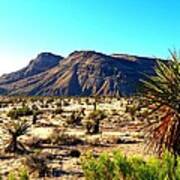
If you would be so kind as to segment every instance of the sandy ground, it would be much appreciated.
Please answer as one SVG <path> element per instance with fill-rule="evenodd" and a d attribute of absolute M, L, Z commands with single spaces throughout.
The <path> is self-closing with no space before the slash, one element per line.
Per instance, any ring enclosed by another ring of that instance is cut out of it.
<path fill-rule="evenodd" d="M 55 104 L 60 100 L 55 98 L 51 103 L 47 103 L 45 98 L 41 103 L 38 99 L 34 102 L 27 98 L 25 104 L 31 107 L 35 103 L 43 113 L 38 117 L 37 124 L 30 127 L 28 133 L 19 139 L 28 144 L 34 138 L 44 140 L 39 148 L 43 154 L 45 152 L 54 157 L 53 159 L 49 160 L 48 167 L 51 169 L 56 169 L 59 173 L 59 177 L 46 177 L 45 179 L 67 179 L 73 180 L 80 179 L 84 179 L 80 163 L 80 157 L 76 158 L 69 155 L 72 150 L 78 150 L 81 154 L 81 156 L 90 151 L 96 154 L 107 152 L 109 153 L 115 150 L 119 150 L 128 156 L 137 155 L 147 156 L 144 150 L 144 137 L 141 128 L 144 123 L 138 120 L 132 120 L 131 115 L 125 112 L 127 104 L 127 99 L 121 99 L 111 98 L 102 100 L 97 104 L 97 108 L 105 113 L 106 117 L 101 124 L 101 133 L 94 135 L 87 135 L 83 125 L 72 125 L 67 123 L 67 120 L 73 111 L 80 111 L 83 107 L 85 110 L 85 115 L 82 120 L 87 119 L 89 113 L 93 111 L 93 103 L 94 99 L 82 98 L 81 99 L 75 98 L 63 99 L 68 103 L 62 107 L 63 109 L 63 113 L 54 115 L 52 111 L 60 107 Z M 18 170 L 20 166 L 22 166 L 26 156 L 13 154 L 7 154 L 3 153 L 4 147 L 4 140 L 6 136 L 3 125 L 6 122 L 13 121 L 6 115 L 13 107 L 21 107 L 21 101 L 17 104 L 15 99 L 14 102 L 8 104 L 8 107 L 0 108 L 0 148 L 1 152 L 0 157 L 0 161 L 1 173 L 6 180 L 7 174 L 11 171 Z M 56 129 L 63 129 L 63 134 L 75 138 L 81 139 L 84 144 L 68 145 L 53 145 L 46 140 L 54 135 Z M 31 175 L 31 179 L 38 179 L 35 173 Z M 32 117 L 25 117 L 31 125 Z M 49 107 L 43 107 L 45 103 Z M 87 99 L 90 101 L 87 103 Z"/>

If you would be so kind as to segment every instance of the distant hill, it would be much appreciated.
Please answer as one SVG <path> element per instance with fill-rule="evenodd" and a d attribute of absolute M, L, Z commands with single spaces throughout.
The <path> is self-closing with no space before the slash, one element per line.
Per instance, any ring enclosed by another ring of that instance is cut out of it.
<path fill-rule="evenodd" d="M 154 67 L 156 63 L 156 59 L 152 58 L 135 56 L 122 54 L 117 54 L 107 55 L 93 51 L 75 51 L 66 58 L 49 53 L 42 53 L 38 55 L 35 59 L 30 62 L 28 66 L 16 72 L 4 75 L 0 77 L 0 95 L 31 95 L 54 96 L 85 96 L 98 95 L 109 96 L 120 95 L 125 96 L 134 94 L 136 90 L 139 80 L 144 78 L 143 73 L 150 75 L 154 75 Z"/>
<path fill-rule="evenodd" d="M 11 74 L 6 74 L 1 77 L 0 78 L 0 84 L 12 83 L 13 82 L 18 81 L 25 78 L 38 74 L 58 65 L 60 60 L 64 58 L 63 57 L 55 55 L 51 53 L 41 53 L 34 59 L 30 61 L 29 65 L 22 69 L 16 72 L 10 73 Z"/>

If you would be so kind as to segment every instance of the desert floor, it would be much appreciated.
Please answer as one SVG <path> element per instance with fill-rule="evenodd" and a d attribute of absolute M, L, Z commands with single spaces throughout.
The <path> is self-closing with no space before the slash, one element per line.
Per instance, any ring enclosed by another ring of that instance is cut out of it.
<path fill-rule="evenodd" d="M 13 171 L 15 173 L 22 167 L 26 166 L 28 156 L 34 153 L 39 153 L 39 156 L 46 159 L 48 168 L 51 174 L 44 178 L 47 179 L 70 179 L 74 180 L 79 179 L 84 179 L 81 167 L 81 158 L 90 150 L 95 156 L 102 152 L 111 152 L 118 149 L 129 156 L 138 155 L 145 157 L 149 155 L 147 153 L 144 149 L 144 135 L 143 128 L 146 123 L 144 119 L 140 119 L 133 115 L 131 110 L 127 110 L 127 107 L 134 108 L 134 102 L 132 99 L 118 98 L 98 98 L 96 102 L 94 98 L 57 98 L 47 97 L 43 98 L 9 97 L 1 97 L 0 120 L 0 171 L 5 180 L 8 175 L 8 173 Z M 37 120 L 36 124 L 32 125 L 33 116 L 22 116 L 17 120 L 26 119 L 30 126 L 26 134 L 22 136 L 20 136 L 18 140 L 25 145 L 25 146 L 30 152 L 25 154 L 9 153 L 4 152 L 9 138 L 10 138 L 6 130 L 7 123 L 14 121 L 12 118 L 8 117 L 8 112 L 15 108 L 20 108 L 24 106 L 29 106 L 32 110 L 35 105 L 41 113 L 37 115 Z M 87 134 L 85 124 L 89 117 L 89 115 L 95 107 L 95 103 L 97 110 L 101 111 L 105 114 L 105 118 L 100 121 L 100 132 L 97 134 Z M 32 171 L 30 174 L 31 179 L 39 179 L 36 171 Z M 71 120 L 73 114 L 77 117 L 81 117 L 79 123 L 73 122 Z M 81 113 L 83 108 L 84 113 Z"/>

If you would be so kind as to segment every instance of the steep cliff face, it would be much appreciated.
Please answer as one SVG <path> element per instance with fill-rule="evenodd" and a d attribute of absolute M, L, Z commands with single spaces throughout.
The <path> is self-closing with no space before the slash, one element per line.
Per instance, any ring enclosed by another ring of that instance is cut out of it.
<path fill-rule="evenodd" d="M 13 73 L 17 75 L 13 80 L 12 73 L 8 75 L 4 76 L 0 78 L 0 88 L 3 92 L 6 91 L 6 94 L 13 95 L 21 94 L 30 95 L 76 96 L 104 95 L 103 96 L 110 95 L 108 96 L 121 95 L 125 96 L 135 93 L 139 80 L 144 78 L 143 73 L 154 75 L 154 67 L 156 63 L 156 59 L 142 57 L 125 55 L 119 54 L 110 55 L 110 56 L 92 51 L 76 51 L 72 53 L 67 57 L 63 59 L 58 56 L 54 56 L 46 55 L 46 53 L 43 53 L 43 59 L 47 59 L 42 61 L 40 57 L 36 58 L 36 61 L 32 61 L 27 67 L 20 71 Z M 53 61 L 55 64 L 48 63 Z"/>

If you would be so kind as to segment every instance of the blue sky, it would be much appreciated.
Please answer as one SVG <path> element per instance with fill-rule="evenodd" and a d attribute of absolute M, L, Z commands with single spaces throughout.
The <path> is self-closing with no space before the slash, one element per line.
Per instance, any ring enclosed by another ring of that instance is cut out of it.
<path fill-rule="evenodd" d="M 169 57 L 168 48 L 180 48 L 180 1 L 176 0 L 116 0 L 0 0 L 0 74 L 10 72 L 22 67 L 28 63 L 30 59 L 34 58 L 38 53 L 46 51 L 66 56 L 71 52 L 75 50 L 94 50 L 103 52 L 108 54 L 115 53 L 126 53 L 146 56 Z"/>

